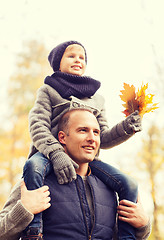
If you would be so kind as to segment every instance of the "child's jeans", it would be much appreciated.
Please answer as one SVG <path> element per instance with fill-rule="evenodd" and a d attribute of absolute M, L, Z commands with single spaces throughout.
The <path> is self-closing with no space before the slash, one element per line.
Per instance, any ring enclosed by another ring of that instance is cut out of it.
<path fill-rule="evenodd" d="M 52 164 L 44 155 L 39 152 L 36 152 L 31 158 L 26 161 L 23 171 L 23 176 L 26 186 L 28 190 L 33 190 L 41 187 L 45 184 L 44 183 L 45 176 L 47 176 L 53 168 L 52 169 Z M 31 227 L 36 228 L 38 229 L 38 233 L 42 232 L 43 227 L 42 218 L 42 213 L 39 213 L 35 215 L 33 220 L 30 224 L 26 229 L 25 231 L 27 231 L 27 229 Z"/>
<path fill-rule="evenodd" d="M 117 169 L 103 162 L 95 160 L 89 164 L 91 168 L 93 174 L 97 176 L 98 178 L 112 189 L 117 193 L 119 197 L 119 201 L 125 199 L 133 202 L 137 202 L 138 192 L 138 188 L 134 180 L 129 177 L 125 175 Z M 27 160 L 25 165 L 23 174 L 24 180 L 28 190 L 32 190 L 40 187 L 44 185 L 44 179 L 52 169 L 52 164 L 44 155 L 38 152 L 31 157 L 31 158 Z M 127 223 L 118 220 L 118 233 L 119 239 L 125 240 L 135 239 L 135 228 Z M 36 214 L 33 220 L 28 227 L 29 228 L 31 227 L 38 228 L 39 232 L 42 232 L 43 227 L 42 224 L 42 213 L 38 213 L 40 214 Z"/>

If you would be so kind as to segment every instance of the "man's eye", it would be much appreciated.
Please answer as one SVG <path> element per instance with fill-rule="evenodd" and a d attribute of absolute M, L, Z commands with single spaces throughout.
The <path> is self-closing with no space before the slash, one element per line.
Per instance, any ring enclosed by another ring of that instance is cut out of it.
<path fill-rule="evenodd" d="M 97 130 L 95 131 L 94 132 L 95 135 L 99 135 L 101 133 Z"/>
<path fill-rule="evenodd" d="M 82 129 L 79 131 L 83 132 L 86 132 L 86 129 Z"/>

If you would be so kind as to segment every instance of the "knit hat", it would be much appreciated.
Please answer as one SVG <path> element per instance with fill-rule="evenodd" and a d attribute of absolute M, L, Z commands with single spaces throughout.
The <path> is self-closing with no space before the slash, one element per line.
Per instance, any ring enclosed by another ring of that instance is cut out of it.
<path fill-rule="evenodd" d="M 48 59 L 52 68 L 53 68 L 54 72 L 59 70 L 60 66 L 60 63 L 63 55 L 65 51 L 68 46 L 73 44 L 77 44 L 83 47 L 85 52 L 85 61 L 87 64 L 87 56 L 86 51 L 83 45 L 80 43 L 76 41 L 69 41 L 62 43 L 56 46 L 50 53 L 48 57 Z"/>

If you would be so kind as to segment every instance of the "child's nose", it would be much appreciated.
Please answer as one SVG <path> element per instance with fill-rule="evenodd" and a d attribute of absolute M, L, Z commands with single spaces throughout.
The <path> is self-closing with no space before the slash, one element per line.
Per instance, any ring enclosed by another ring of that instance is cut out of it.
<path fill-rule="evenodd" d="M 80 61 L 79 57 L 76 57 L 75 61 L 77 62 L 81 62 Z"/>

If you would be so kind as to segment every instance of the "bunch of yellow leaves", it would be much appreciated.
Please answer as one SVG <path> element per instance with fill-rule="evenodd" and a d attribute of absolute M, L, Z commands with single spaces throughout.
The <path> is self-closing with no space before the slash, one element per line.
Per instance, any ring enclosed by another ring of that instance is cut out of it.
<path fill-rule="evenodd" d="M 135 86 L 124 83 L 124 89 L 120 91 L 123 94 L 121 95 L 120 96 L 121 100 L 125 102 L 126 103 L 122 104 L 125 108 L 126 109 L 122 112 L 127 116 L 130 115 L 132 113 L 136 110 L 138 110 L 141 117 L 146 113 L 153 111 L 158 108 L 157 105 L 159 103 L 153 103 L 153 99 L 154 95 L 152 94 L 146 94 L 146 91 L 148 87 L 148 83 L 145 85 L 142 84 L 141 88 L 136 92 Z"/>

